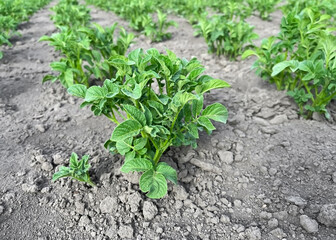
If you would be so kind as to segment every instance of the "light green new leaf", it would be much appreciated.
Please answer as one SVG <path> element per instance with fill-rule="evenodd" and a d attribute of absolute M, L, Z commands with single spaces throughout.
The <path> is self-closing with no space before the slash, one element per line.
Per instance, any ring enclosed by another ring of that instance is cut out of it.
<path fill-rule="evenodd" d="M 123 140 L 117 142 L 116 145 L 117 151 L 122 155 L 124 155 L 131 150 L 133 138 L 131 137 L 132 138 L 127 138 Z"/>
<path fill-rule="evenodd" d="M 130 172 L 141 172 L 145 171 L 150 170 L 153 168 L 152 162 L 144 158 L 135 158 L 135 159 L 125 162 L 121 169 L 121 172 L 127 173 Z"/>
<path fill-rule="evenodd" d="M 172 182 L 176 185 L 177 183 L 177 173 L 175 169 L 168 165 L 168 164 L 164 162 L 160 162 L 157 167 L 156 171 L 157 173 L 161 173 L 166 179 L 171 181 Z"/>
<path fill-rule="evenodd" d="M 134 140 L 134 150 L 137 151 L 141 150 L 142 149 L 146 146 L 147 142 L 147 139 L 145 138 L 141 138 Z"/>
<path fill-rule="evenodd" d="M 166 179 L 163 174 L 154 172 L 153 170 L 148 170 L 141 176 L 140 181 L 140 189 L 144 192 L 148 192 L 146 195 L 147 197 L 155 199 L 161 198 L 165 196 L 167 192 L 167 183 Z"/>
<path fill-rule="evenodd" d="M 145 113 L 142 112 L 142 111 L 131 105 L 125 104 L 127 105 L 123 105 L 123 106 L 125 110 L 131 117 L 132 118 L 137 121 L 143 126 L 147 125 L 146 124 L 146 118 Z"/>
<path fill-rule="evenodd" d="M 192 101 L 192 113 L 194 117 L 197 117 L 201 112 L 203 108 L 203 96 L 200 96 L 199 99 L 196 99 Z"/>
<path fill-rule="evenodd" d="M 199 116 L 198 123 L 202 126 L 206 128 L 206 129 L 210 131 L 215 130 L 215 128 L 211 122 L 207 117 L 201 116 L 200 118 Z"/>
<path fill-rule="evenodd" d="M 228 112 L 226 108 L 222 104 L 218 103 L 214 103 L 214 104 L 207 106 L 205 110 L 202 112 L 202 116 L 204 116 L 211 119 L 219 122 L 226 123 L 228 116 Z"/>
<path fill-rule="evenodd" d="M 113 132 L 111 138 L 112 141 L 120 141 L 125 139 L 131 137 L 135 136 L 139 134 L 142 127 L 140 123 L 138 121 L 129 119 L 123 122 L 116 127 Z"/>
<path fill-rule="evenodd" d="M 88 88 L 86 92 L 85 99 L 85 101 L 90 102 L 96 101 L 99 100 L 106 98 L 107 90 L 104 88 L 97 86 L 93 86 L 89 88 Z"/>
<path fill-rule="evenodd" d="M 197 94 L 202 94 L 213 89 L 224 88 L 230 87 L 230 85 L 226 82 L 222 80 L 218 79 L 213 79 L 211 80 L 206 82 L 201 85 L 197 86 L 195 90 Z"/>
<path fill-rule="evenodd" d="M 73 85 L 67 89 L 68 93 L 71 95 L 82 98 L 84 99 L 86 94 L 87 88 L 85 85 L 80 84 L 76 84 L 74 85 Z"/>
<path fill-rule="evenodd" d="M 135 84 L 134 90 L 130 91 L 126 89 L 122 89 L 121 91 L 127 96 L 132 98 L 136 100 L 140 98 L 142 94 L 142 90 L 140 85 L 139 84 Z"/>

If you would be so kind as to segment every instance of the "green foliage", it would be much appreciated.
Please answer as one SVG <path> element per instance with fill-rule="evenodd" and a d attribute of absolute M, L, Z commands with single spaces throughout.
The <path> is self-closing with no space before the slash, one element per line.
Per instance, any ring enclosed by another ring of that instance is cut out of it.
<path fill-rule="evenodd" d="M 110 67 L 107 61 L 112 57 L 118 55 L 124 55 L 134 38 L 134 34 L 127 34 L 123 28 L 120 28 L 120 36 L 115 40 L 113 36 L 117 26 L 117 24 L 115 24 L 111 27 L 104 28 L 97 24 L 95 24 L 90 27 L 80 27 L 75 30 L 67 27 L 60 27 L 61 31 L 50 36 L 43 36 L 39 41 L 47 41 L 59 51 L 63 54 L 63 58 L 56 62 L 51 63 L 51 68 L 55 71 L 59 72 L 59 76 L 49 75 L 44 77 L 43 82 L 59 80 L 63 86 L 67 88 L 74 84 L 79 83 L 89 86 L 89 79 L 93 76 L 97 79 L 103 80 L 107 78 L 112 78 L 116 72 L 116 68 Z"/>
<path fill-rule="evenodd" d="M 5 44 L 9 46 L 12 46 L 9 40 L 13 36 L 18 34 L 16 31 L 17 26 L 22 22 L 27 21 L 32 14 L 42 7 L 50 2 L 50 0 L 2 0 L 0 3 L 0 46 Z M 0 60 L 3 55 L 0 50 Z"/>
<path fill-rule="evenodd" d="M 167 15 L 158 9 L 157 14 L 158 22 L 153 21 L 156 7 L 155 1 L 140 0 L 118 0 L 114 1 L 104 0 L 87 0 L 87 3 L 95 5 L 105 10 L 112 11 L 123 18 L 129 21 L 129 26 L 133 29 L 139 32 L 143 33 L 147 36 L 154 42 L 166 40 L 171 38 L 171 33 L 167 33 L 166 30 L 171 26 L 176 26 L 176 23 L 173 21 L 167 21 Z"/>
<path fill-rule="evenodd" d="M 55 12 L 55 15 L 52 15 L 51 18 L 55 25 L 60 26 L 67 26 L 72 28 L 76 28 L 82 26 L 87 26 L 89 23 L 91 18 L 90 13 L 90 9 L 85 6 L 80 4 L 77 0 L 61 0 L 58 4 L 51 8 L 51 10 Z"/>
<path fill-rule="evenodd" d="M 335 69 L 333 68 L 335 53 L 335 36 L 330 33 L 335 29 L 330 27 L 330 16 L 321 14 L 320 12 L 309 8 L 307 8 L 298 13 L 295 9 L 283 18 L 281 22 L 281 30 L 277 37 L 273 37 L 263 40 L 261 47 L 247 51 L 243 54 L 243 58 L 253 55 L 257 56 L 257 60 L 253 66 L 259 75 L 271 83 L 275 83 L 279 90 L 286 90 L 294 99 L 300 107 L 300 113 L 308 118 L 311 118 L 313 112 L 325 113 L 328 118 L 326 106 L 334 96 L 334 87 Z"/>
<path fill-rule="evenodd" d="M 274 12 L 275 10 L 276 5 L 281 1 L 279 0 L 246 0 L 251 10 L 252 9 L 254 11 L 258 11 L 259 13 L 260 18 L 264 20 L 270 20 L 270 13 Z"/>
<path fill-rule="evenodd" d="M 151 198 L 162 198 L 167 192 L 167 180 L 177 183 L 177 175 L 175 170 L 167 164 L 159 161 L 162 155 L 170 146 L 190 145 L 197 148 L 198 131 L 203 130 L 210 134 L 215 128 L 210 120 L 226 123 L 228 114 L 226 108 L 218 102 L 203 109 L 203 94 L 214 89 L 229 87 L 228 83 L 202 74 L 204 67 L 194 58 L 189 61 L 177 57 L 172 51 L 167 50 L 167 55 L 161 54 L 155 49 L 149 49 L 146 53 L 141 49 L 137 49 L 129 53 L 128 57 L 116 56 L 108 61 L 109 65 L 117 69 L 117 73 L 115 78 L 105 80 L 103 86 L 93 86 L 89 88 L 80 84 L 73 85 L 67 90 L 70 94 L 84 99 L 82 106 L 90 105 L 95 115 L 104 115 L 117 125 L 105 146 L 110 152 L 125 155 L 125 162 L 121 169 L 122 172 L 143 172 L 140 181 L 140 189 Z"/>
<path fill-rule="evenodd" d="M 253 32 L 254 27 L 243 21 L 235 22 L 237 21 L 227 20 L 225 16 L 220 16 L 216 15 L 209 19 L 206 18 L 201 20 L 195 27 L 196 31 L 195 35 L 202 35 L 207 43 L 209 52 L 211 53 L 215 53 L 219 56 L 220 55 L 225 55 L 232 59 L 236 59 L 240 55 L 246 50 L 252 47 L 252 40 L 258 38 L 258 35 Z"/>
<path fill-rule="evenodd" d="M 158 42 L 172 38 L 171 37 L 171 33 L 167 33 L 166 30 L 167 32 L 168 27 L 173 26 L 177 27 L 177 26 L 176 22 L 172 21 L 167 21 L 167 15 L 158 10 L 157 13 L 158 22 L 156 23 L 151 21 L 147 24 L 145 24 L 145 28 L 144 31 L 145 35 L 150 37 L 150 39 L 154 42 Z"/>
<path fill-rule="evenodd" d="M 91 181 L 89 173 L 89 170 L 91 166 L 88 163 L 89 155 L 84 155 L 81 160 L 78 161 L 78 156 L 77 154 L 73 152 L 70 158 L 70 160 L 69 167 L 62 166 L 60 167 L 58 172 L 57 172 L 53 175 L 52 180 L 55 181 L 59 179 L 60 178 L 66 177 L 70 177 L 79 181 L 84 182 L 92 186 L 96 185 Z"/>

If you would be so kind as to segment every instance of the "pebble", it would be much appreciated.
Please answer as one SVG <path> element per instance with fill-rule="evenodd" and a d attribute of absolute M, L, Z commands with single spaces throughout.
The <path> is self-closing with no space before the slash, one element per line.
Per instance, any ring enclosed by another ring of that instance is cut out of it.
<path fill-rule="evenodd" d="M 79 220 L 78 225 L 82 227 L 86 227 L 87 226 L 91 223 L 90 219 L 86 216 L 81 216 L 81 218 Z"/>
<path fill-rule="evenodd" d="M 25 192 L 31 193 L 35 193 L 39 191 L 39 187 L 35 184 L 29 184 L 26 183 L 22 184 L 22 190 Z"/>
<path fill-rule="evenodd" d="M 318 216 L 317 220 L 321 223 L 329 227 L 336 227 L 336 204 L 326 204 L 328 205 L 323 205 Z"/>
<path fill-rule="evenodd" d="M 230 223 L 230 217 L 225 215 L 222 215 L 220 219 L 221 222 L 224 223 Z"/>
<path fill-rule="evenodd" d="M 269 122 L 263 119 L 258 117 L 254 117 L 253 120 L 253 122 L 259 125 L 264 126 L 265 126 L 265 127 L 270 125 Z"/>
<path fill-rule="evenodd" d="M 173 187 L 173 191 L 174 191 L 176 195 L 175 194 L 175 199 L 178 200 L 182 201 L 187 199 L 189 195 L 186 191 L 184 187 L 181 185 L 176 185 Z"/>
<path fill-rule="evenodd" d="M 268 223 L 268 227 L 272 229 L 276 228 L 277 226 L 278 228 L 278 220 L 275 218 L 273 218 L 269 220 Z"/>
<path fill-rule="evenodd" d="M 229 151 L 225 151 L 221 150 L 219 151 L 218 152 L 219 158 L 220 158 L 222 162 L 224 162 L 229 165 L 233 163 L 234 159 L 233 161 L 233 153 Z"/>
<path fill-rule="evenodd" d="M 282 239 L 285 235 L 282 229 L 278 228 L 275 229 L 270 232 L 271 235 L 279 239 Z"/>
<path fill-rule="evenodd" d="M 37 124 L 36 123 L 35 128 L 42 133 L 44 133 L 46 130 L 45 126 L 42 124 Z"/>
<path fill-rule="evenodd" d="M 246 238 L 249 240 L 261 240 L 261 232 L 259 228 L 257 227 L 250 227 L 246 229 L 245 234 Z"/>
<path fill-rule="evenodd" d="M 75 208 L 76 212 L 82 215 L 84 215 L 85 205 L 84 203 L 78 201 L 76 202 L 75 203 Z"/>
<path fill-rule="evenodd" d="M 281 115 L 279 115 L 275 117 L 271 120 L 270 121 L 271 124 L 274 125 L 278 125 L 284 123 L 288 121 L 287 115 L 283 114 Z"/>
<path fill-rule="evenodd" d="M 306 215 L 301 215 L 300 218 L 300 225 L 309 233 L 314 233 L 318 232 L 318 224 L 316 220 L 312 219 Z"/>
<path fill-rule="evenodd" d="M 194 158 L 190 160 L 190 163 L 200 168 L 205 171 L 214 172 L 212 173 L 220 174 L 222 173 L 222 169 L 217 167 L 210 163 L 204 162 L 195 158 Z"/>
<path fill-rule="evenodd" d="M 143 215 L 146 221 L 147 220 L 151 220 L 157 215 L 158 211 L 157 207 L 152 202 L 148 201 L 144 201 L 143 208 Z"/>
<path fill-rule="evenodd" d="M 100 209 L 102 213 L 111 213 L 115 211 L 116 211 L 116 210 L 118 206 L 117 201 L 116 199 L 109 196 L 107 197 L 103 200 L 102 201 L 100 204 Z"/>
<path fill-rule="evenodd" d="M 118 234 L 122 239 L 126 238 L 127 239 L 132 239 L 133 237 L 134 232 L 133 228 L 129 225 L 121 225 L 118 230 Z"/>
<path fill-rule="evenodd" d="M 303 207 L 307 205 L 307 201 L 304 199 L 298 196 L 287 196 L 286 199 L 287 201 L 296 205 L 300 207 Z"/>
<path fill-rule="evenodd" d="M 53 160 L 53 163 L 56 165 L 61 165 L 66 163 L 66 159 L 62 157 L 63 156 L 59 153 L 57 153 L 52 156 Z"/>
<path fill-rule="evenodd" d="M 140 203 L 140 202 L 142 199 L 139 193 L 137 192 L 136 192 L 132 194 L 128 197 L 128 204 L 129 204 L 131 208 L 131 212 L 135 213 L 136 211 L 137 213 Z"/>
<path fill-rule="evenodd" d="M 53 165 L 51 163 L 47 162 L 43 162 L 41 166 L 41 169 L 45 171 L 48 171 L 49 172 L 53 170 Z"/>

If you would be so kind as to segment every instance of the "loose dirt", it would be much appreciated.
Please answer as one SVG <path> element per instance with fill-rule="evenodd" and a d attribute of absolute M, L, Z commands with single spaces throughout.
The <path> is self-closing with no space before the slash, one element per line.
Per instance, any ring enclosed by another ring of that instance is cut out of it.
<path fill-rule="evenodd" d="M 178 23 L 179 28 L 171 28 L 174 37 L 169 41 L 153 44 L 143 36 L 139 36 L 131 49 L 140 47 L 146 49 L 154 47 L 163 52 L 167 48 L 184 58 L 197 57 L 207 68 L 206 74 L 225 80 L 233 86 L 206 96 L 206 103 L 220 102 L 227 106 L 229 113 L 229 120 L 227 125 L 215 124 L 216 128 L 212 135 L 201 134 L 198 148 L 194 150 L 188 147 L 171 148 L 163 158 L 178 170 L 179 186 L 169 185 L 169 194 L 161 200 L 150 200 L 138 188 L 138 174 L 124 175 L 119 170 L 123 160 L 119 155 L 109 155 L 102 145 L 109 137 L 114 127 L 110 122 L 102 117 L 94 117 L 89 109 L 79 109 L 80 101 L 68 95 L 59 83 L 41 84 L 42 77 L 50 72 L 49 63 L 58 59 L 58 54 L 44 42 L 38 42 L 39 37 L 58 31 L 48 17 L 53 3 L 32 16 L 29 22 L 20 25 L 21 37 L 13 38 L 14 48 L 3 48 L 4 56 L 0 64 L 0 239 L 156 239 L 315 239 L 332 240 L 336 238 L 336 145 L 335 106 L 330 106 L 331 120 L 327 121 L 317 115 L 310 121 L 301 119 L 297 113 L 297 107 L 290 98 L 256 76 L 250 68 L 254 60 L 231 62 L 222 57 L 218 58 L 207 53 L 207 47 L 203 39 L 194 37 L 191 25 L 184 19 L 174 16 L 169 17 Z M 68 179 L 52 183 L 50 178 L 60 165 L 65 164 L 71 153 L 91 154 L 92 176 L 98 187 L 93 188 Z M 279 11 L 272 14 L 272 22 L 265 22 L 256 17 L 249 18 L 249 22 L 256 27 L 256 32 L 263 38 L 278 32 L 281 15 Z M 93 7 L 91 14 L 94 22 L 107 26 L 117 22 L 127 28 L 127 23 L 112 13 L 103 12 Z"/>

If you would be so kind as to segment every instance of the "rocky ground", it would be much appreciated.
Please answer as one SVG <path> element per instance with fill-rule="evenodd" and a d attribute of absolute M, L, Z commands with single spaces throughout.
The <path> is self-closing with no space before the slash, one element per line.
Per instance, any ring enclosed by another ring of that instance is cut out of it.
<path fill-rule="evenodd" d="M 0 62 L 0 183 L 0 239 L 193 239 L 320 239 L 331 240 L 336 239 L 336 141 L 336 110 L 333 102 L 330 111 L 332 118 L 329 122 L 317 115 L 310 121 L 300 119 L 297 113 L 297 107 L 291 99 L 257 77 L 250 68 L 254 60 L 231 62 L 222 57 L 218 58 L 207 53 L 207 47 L 203 39 L 194 37 L 192 27 L 182 18 L 169 16 L 179 24 L 179 28 L 172 28 L 173 38 L 167 42 L 153 44 L 142 36 L 137 37 L 132 49 L 140 47 L 146 49 L 154 47 L 164 51 L 167 47 L 181 57 L 189 58 L 196 56 L 207 68 L 207 74 L 228 81 L 233 87 L 206 95 L 206 103 L 221 102 L 229 109 L 229 120 L 227 125 L 217 124 L 212 136 L 201 134 L 198 148 L 194 150 L 188 147 L 170 149 L 163 158 L 178 170 L 179 186 L 169 185 L 169 194 L 161 200 L 150 200 L 138 188 L 138 174 L 124 175 L 119 170 L 123 160 L 121 156 L 108 154 L 101 144 L 109 138 L 114 126 L 102 117 L 94 117 L 89 109 L 79 109 L 80 101 L 68 95 L 60 84 L 41 84 L 42 77 L 50 71 L 49 63 L 59 58 L 58 54 L 44 42 L 37 42 L 42 35 L 50 35 L 57 30 L 49 19 L 51 4 L 34 15 L 29 22 L 22 24 L 19 30 L 23 36 L 13 39 L 14 48 L 3 48 L 4 57 Z M 91 175 L 97 186 L 93 188 L 65 178 L 53 184 L 51 177 L 59 165 L 66 164 L 72 151 L 81 155 L 90 154 L 92 167 Z M 263 38 L 277 33 L 281 17 L 281 12 L 274 12 L 272 22 L 265 22 L 256 17 L 251 17 L 248 21 L 256 27 L 256 32 Z M 104 12 L 92 7 L 91 14 L 94 22 L 107 26 L 117 21 L 122 26 L 127 27 L 127 23 L 111 13 Z"/>

